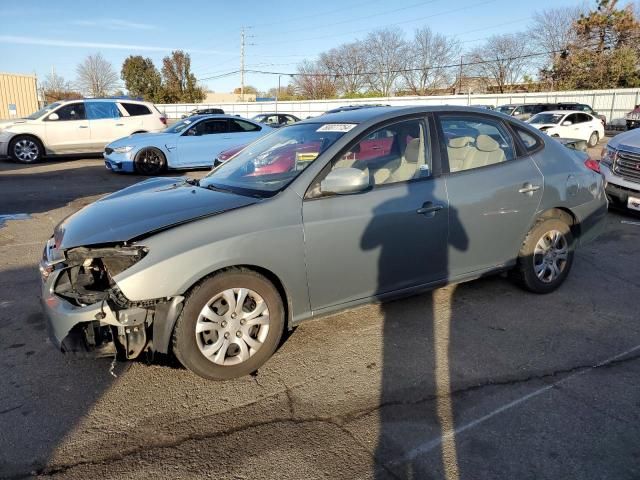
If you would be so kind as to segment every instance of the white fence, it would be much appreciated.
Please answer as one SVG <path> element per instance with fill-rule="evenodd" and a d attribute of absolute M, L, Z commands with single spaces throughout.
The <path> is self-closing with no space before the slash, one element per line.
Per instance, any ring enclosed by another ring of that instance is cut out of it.
<path fill-rule="evenodd" d="M 194 108 L 218 107 L 223 109 L 226 113 L 249 117 L 265 112 L 275 112 L 290 113 L 302 118 L 317 116 L 330 109 L 342 106 L 366 103 L 373 103 L 397 106 L 418 105 L 492 105 L 496 106 L 513 103 L 542 103 L 573 102 L 589 104 L 597 112 L 606 116 L 608 123 L 624 125 L 624 115 L 640 103 L 640 89 L 616 89 L 612 90 L 565 91 L 559 92 L 457 95 L 439 96 L 388 97 L 357 99 L 342 99 L 303 101 L 260 102 L 247 102 L 208 104 L 158 104 L 157 108 L 171 119 L 177 119 Z"/>

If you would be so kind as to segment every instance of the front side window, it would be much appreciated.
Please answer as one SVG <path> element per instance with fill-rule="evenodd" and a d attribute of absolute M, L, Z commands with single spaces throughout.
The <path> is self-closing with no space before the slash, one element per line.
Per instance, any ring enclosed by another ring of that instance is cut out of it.
<path fill-rule="evenodd" d="M 120 118 L 121 114 L 115 102 L 98 102 L 86 101 L 85 105 L 87 117 L 90 120 L 111 119 Z"/>
<path fill-rule="evenodd" d="M 84 103 L 81 102 L 79 103 L 68 104 L 63 106 L 54 112 L 59 116 L 58 121 L 86 120 Z"/>
<path fill-rule="evenodd" d="M 284 188 L 291 182 L 320 155 L 346 132 L 353 128 L 355 124 L 304 123 L 295 125 L 282 129 L 277 129 L 247 146 L 231 159 L 214 170 L 200 181 L 199 185 L 205 188 L 229 190 L 239 193 L 266 197 L 271 196 Z"/>
<path fill-rule="evenodd" d="M 284 115 L 280 116 L 280 123 L 288 125 L 296 122 L 296 120 L 292 117 L 288 115 Z"/>
<path fill-rule="evenodd" d="M 579 121 L 578 114 L 570 114 L 564 119 L 563 123 L 567 122 L 567 121 L 571 122 L 572 125 L 578 123 L 579 123 Z"/>
<path fill-rule="evenodd" d="M 199 136 L 223 133 L 228 133 L 228 124 L 226 119 L 210 119 L 208 120 L 204 120 L 192 126 L 186 133 L 186 135 L 191 136 Z"/>
<path fill-rule="evenodd" d="M 513 106 L 509 105 L 504 105 L 497 108 L 498 113 L 499 112 L 507 115 L 511 115 L 514 108 Z"/>
<path fill-rule="evenodd" d="M 515 153 L 511 137 L 501 122 L 487 118 L 443 116 L 440 121 L 446 142 L 450 173 L 473 169 L 508 161 L 515 158 Z"/>
<path fill-rule="evenodd" d="M 415 179 L 429 177 L 431 170 L 431 161 L 424 121 L 415 119 L 389 125 L 370 133 L 333 162 L 332 170 L 343 168 L 356 168 L 369 174 L 370 182 L 372 186 L 404 182 Z"/>

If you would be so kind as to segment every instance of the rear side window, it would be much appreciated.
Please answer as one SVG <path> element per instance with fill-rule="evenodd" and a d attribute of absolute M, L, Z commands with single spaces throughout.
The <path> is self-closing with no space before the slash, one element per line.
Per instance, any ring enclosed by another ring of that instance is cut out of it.
<path fill-rule="evenodd" d="M 129 103 L 124 103 L 120 103 L 130 116 L 138 116 L 151 114 L 151 112 L 147 106 L 141 104 Z"/>
<path fill-rule="evenodd" d="M 442 116 L 440 121 L 446 141 L 450 172 L 454 172 L 473 169 L 508 161 L 516 158 L 511 136 L 501 122 L 488 118 Z"/>
<path fill-rule="evenodd" d="M 114 102 L 94 102 L 88 101 L 85 102 L 86 108 L 87 118 L 91 120 L 119 118 L 121 115 L 119 110 Z"/>
<path fill-rule="evenodd" d="M 534 135 L 528 132 L 513 124 L 510 125 L 515 131 L 518 136 L 522 142 L 527 152 L 532 152 L 538 149 L 542 144 L 540 139 Z"/>
<path fill-rule="evenodd" d="M 262 129 L 258 126 L 248 122 L 240 120 L 232 119 L 230 122 L 230 132 L 249 132 L 258 131 Z"/>

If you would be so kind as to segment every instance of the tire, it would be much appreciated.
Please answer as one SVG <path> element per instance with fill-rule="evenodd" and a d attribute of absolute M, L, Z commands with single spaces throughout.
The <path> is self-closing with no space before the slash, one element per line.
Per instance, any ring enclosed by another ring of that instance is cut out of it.
<path fill-rule="evenodd" d="M 240 377 L 254 372 L 268 360 L 277 348 L 285 326 L 285 312 L 279 291 L 265 277 L 251 270 L 235 269 L 217 274 L 205 280 L 194 288 L 186 298 L 183 309 L 176 323 L 173 336 L 173 352 L 182 365 L 204 379 L 223 380 Z M 231 308 L 238 298 L 244 298 L 243 307 L 232 312 Z"/>
<path fill-rule="evenodd" d="M 157 175 L 164 172 L 166 169 L 167 164 L 165 155 L 162 151 L 154 147 L 147 147 L 140 150 L 136 155 L 134 162 L 135 171 L 140 174 L 149 176 L 153 175 Z"/>
<path fill-rule="evenodd" d="M 598 144 L 599 138 L 598 132 L 594 131 L 589 138 L 588 142 L 588 146 L 590 147 L 594 147 Z"/>
<path fill-rule="evenodd" d="M 574 253 L 574 242 L 572 233 L 567 220 L 564 216 L 556 216 L 548 218 L 539 218 L 528 233 L 519 252 L 516 266 L 512 273 L 512 277 L 525 289 L 535 293 L 544 294 L 552 292 L 564 282 L 572 266 Z"/>
<path fill-rule="evenodd" d="M 18 135 L 11 140 L 9 144 L 9 150 L 8 152 L 11 159 L 16 162 L 26 164 L 32 164 L 41 160 L 44 155 L 44 149 L 42 143 L 34 137 L 27 135 Z"/>

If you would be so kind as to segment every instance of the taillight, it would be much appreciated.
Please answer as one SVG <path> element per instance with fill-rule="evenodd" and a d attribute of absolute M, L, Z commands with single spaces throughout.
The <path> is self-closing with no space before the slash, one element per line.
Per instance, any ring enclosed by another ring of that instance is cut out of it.
<path fill-rule="evenodd" d="M 584 163 L 586 167 L 593 171 L 597 173 L 600 173 L 600 166 L 598 161 L 590 158 L 588 158 Z"/>
<path fill-rule="evenodd" d="M 167 119 L 166 116 L 160 116 L 160 120 L 166 127 L 167 123 Z"/>

